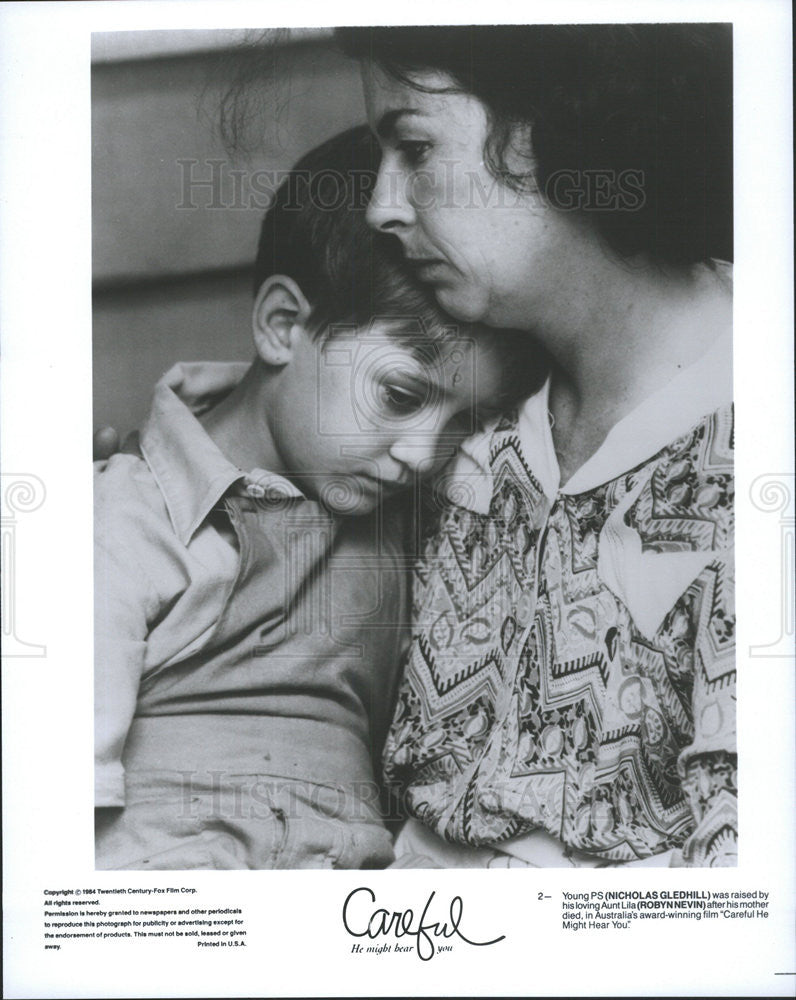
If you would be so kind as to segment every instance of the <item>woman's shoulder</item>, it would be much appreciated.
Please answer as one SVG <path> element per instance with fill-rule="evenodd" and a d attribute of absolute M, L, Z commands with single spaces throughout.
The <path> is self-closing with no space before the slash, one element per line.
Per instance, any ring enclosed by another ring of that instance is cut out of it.
<path fill-rule="evenodd" d="M 726 505 L 716 492 L 720 488 L 726 493 L 732 490 L 734 474 L 734 405 L 730 402 L 703 416 L 688 432 L 681 435 L 659 453 L 655 462 L 654 484 L 657 492 L 665 495 L 668 502 L 707 511 Z"/>
<path fill-rule="evenodd" d="M 628 525 L 634 527 L 642 538 L 642 547 L 647 551 L 699 551 L 730 552 L 733 544 L 734 518 L 734 410 L 731 402 L 706 415 L 688 431 L 662 450 L 640 473 L 648 481 L 626 516 Z"/>

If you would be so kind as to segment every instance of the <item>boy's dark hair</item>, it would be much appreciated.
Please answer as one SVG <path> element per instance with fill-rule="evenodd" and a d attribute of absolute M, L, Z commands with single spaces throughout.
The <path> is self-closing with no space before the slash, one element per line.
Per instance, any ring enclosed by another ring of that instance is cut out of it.
<path fill-rule="evenodd" d="M 294 278 L 312 307 L 315 327 L 334 323 L 362 325 L 376 315 L 421 318 L 432 334 L 445 323 L 431 293 L 411 280 L 401 262 L 402 254 L 398 241 L 373 232 L 366 223 L 365 212 L 374 185 L 379 159 L 379 149 L 366 126 L 358 126 L 332 138 L 303 156 L 280 187 L 263 221 L 254 271 L 254 294 L 269 276 L 282 273 Z"/>
<path fill-rule="evenodd" d="M 336 38 L 345 52 L 354 57 L 372 59 L 397 80 L 421 90 L 411 74 L 431 70 L 450 75 L 457 90 L 477 96 L 488 108 L 490 128 L 485 151 L 487 165 L 495 177 L 520 190 L 529 176 L 513 174 L 505 162 L 513 125 L 530 123 L 535 183 L 554 206 L 559 191 L 566 202 L 555 207 L 572 209 L 571 184 L 556 185 L 556 177 L 584 179 L 598 172 L 612 182 L 621 196 L 623 176 L 632 197 L 610 199 L 587 213 L 609 246 L 622 255 L 642 253 L 663 264 L 686 265 L 715 258 L 732 260 L 732 36 L 729 24 L 643 24 L 635 25 L 534 25 L 336 29 Z"/>
<path fill-rule="evenodd" d="M 441 312 L 432 292 L 417 281 L 404 264 L 401 246 L 396 238 L 371 230 L 364 216 L 375 182 L 380 155 L 378 145 L 365 124 L 335 136 L 303 156 L 280 187 L 263 221 L 254 269 L 254 292 L 273 274 L 284 274 L 296 281 L 312 308 L 312 324 L 318 335 L 333 325 L 369 328 L 374 319 L 388 320 L 397 340 L 428 361 L 439 353 L 445 340 L 469 328 Z M 495 331 L 495 346 L 506 367 L 506 382 L 500 403 L 508 405 L 539 388 L 548 367 L 543 353 L 526 332 Z"/>

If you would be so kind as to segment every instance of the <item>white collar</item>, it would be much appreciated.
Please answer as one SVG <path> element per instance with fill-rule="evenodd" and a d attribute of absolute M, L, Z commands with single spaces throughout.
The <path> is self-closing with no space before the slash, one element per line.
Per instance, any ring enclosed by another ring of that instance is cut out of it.
<path fill-rule="evenodd" d="M 182 362 L 175 365 L 160 379 L 155 388 L 152 407 L 141 434 L 141 450 L 160 488 L 177 535 L 186 545 L 220 498 L 239 480 L 243 480 L 243 488 L 250 497 L 261 497 L 271 493 L 279 497 L 292 496 L 303 498 L 303 494 L 283 476 L 257 468 L 245 473 L 225 457 L 196 417 L 239 383 L 250 366 L 244 362 Z"/>
<path fill-rule="evenodd" d="M 695 426 L 702 418 L 732 401 L 732 332 L 728 330 L 718 337 L 707 353 L 650 396 L 614 425 L 596 451 L 562 487 L 550 426 L 548 405 L 550 382 L 523 404 L 518 415 L 517 432 L 523 456 L 550 501 L 558 494 L 575 495 L 595 488 L 636 467 Z M 488 513 L 493 487 L 489 455 L 495 424 L 465 442 L 445 477 L 445 489 L 451 501 L 479 513 Z"/>

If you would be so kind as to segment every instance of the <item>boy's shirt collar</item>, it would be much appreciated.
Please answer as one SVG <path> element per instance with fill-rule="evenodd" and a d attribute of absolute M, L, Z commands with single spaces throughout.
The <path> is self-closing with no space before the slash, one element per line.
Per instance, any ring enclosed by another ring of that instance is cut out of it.
<path fill-rule="evenodd" d="M 553 444 L 548 407 L 550 380 L 520 407 L 516 428 L 522 453 L 549 501 L 553 502 L 557 494 L 574 495 L 586 492 L 615 479 L 651 458 L 667 445 L 689 431 L 704 417 L 732 401 L 732 332 L 720 336 L 705 355 L 644 401 L 615 425 L 597 450 L 564 485 L 560 485 L 560 472 Z M 444 473 L 447 494 L 452 501 L 476 513 L 488 514 L 491 503 L 493 488 L 490 454 L 496 420 L 482 432 L 464 442 L 457 457 Z"/>
<path fill-rule="evenodd" d="M 250 366 L 244 362 L 181 362 L 172 367 L 156 384 L 150 413 L 141 432 L 141 450 L 161 490 L 175 531 L 182 542 L 187 543 L 211 511 L 230 488 L 241 481 L 245 493 L 255 498 L 261 497 L 272 491 L 282 497 L 305 497 L 295 485 L 280 475 L 260 469 L 242 470 L 224 456 L 197 418 L 240 382 Z"/>

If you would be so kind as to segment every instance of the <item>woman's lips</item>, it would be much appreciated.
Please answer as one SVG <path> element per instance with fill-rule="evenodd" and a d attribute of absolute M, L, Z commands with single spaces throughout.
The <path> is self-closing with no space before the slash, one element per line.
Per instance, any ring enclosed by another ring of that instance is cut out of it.
<path fill-rule="evenodd" d="M 425 258 L 418 257 L 414 258 L 407 258 L 407 262 L 414 271 L 419 280 L 426 281 L 430 281 L 442 277 L 445 266 L 445 262 L 438 258 Z"/>

